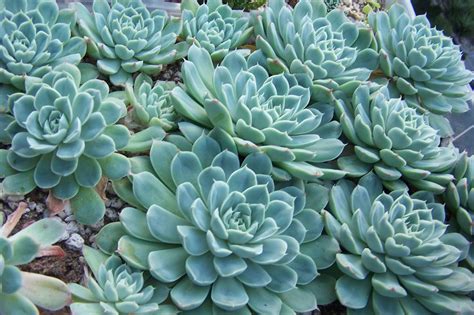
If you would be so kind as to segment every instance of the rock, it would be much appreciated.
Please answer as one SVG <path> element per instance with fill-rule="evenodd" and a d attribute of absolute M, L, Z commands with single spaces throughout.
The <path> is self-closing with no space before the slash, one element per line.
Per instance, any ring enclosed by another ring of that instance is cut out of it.
<path fill-rule="evenodd" d="M 79 234 L 75 233 L 73 233 L 65 243 L 67 247 L 71 249 L 72 250 L 78 251 L 82 250 L 82 248 L 84 244 L 84 240 Z"/>
<path fill-rule="evenodd" d="M 79 230 L 79 229 L 76 222 L 74 221 L 70 221 L 72 222 L 67 223 L 66 228 L 66 230 L 68 233 L 69 234 L 77 233 Z"/>
<path fill-rule="evenodd" d="M 45 205 L 40 203 L 37 203 L 36 206 L 36 211 L 39 213 L 43 213 L 45 209 Z"/>
<path fill-rule="evenodd" d="M 95 243 L 96 238 L 96 234 L 94 234 L 90 236 L 88 240 L 90 245 L 91 244 L 94 246 L 92 247 L 97 247 L 93 245 L 97 245 Z"/>
<path fill-rule="evenodd" d="M 70 236 L 70 235 L 67 230 L 65 230 L 62 236 L 59 238 L 58 243 L 64 241 L 68 240 Z"/>
<path fill-rule="evenodd" d="M 105 217 L 109 219 L 110 221 L 115 222 L 113 221 L 118 221 L 118 218 L 119 214 L 115 209 L 107 208 L 105 212 Z"/>
<path fill-rule="evenodd" d="M 68 216 L 63 220 L 66 222 L 68 222 L 75 221 L 75 217 L 74 215 L 70 215 Z"/>
<path fill-rule="evenodd" d="M 8 203 L 9 202 L 17 202 L 21 201 L 25 199 L 23 195 L 8 195 L 6 199 Z"/>
<path fill-rule="evenodd" d="M 110 201 L 110 207 L 112 208 L 121 210 L 122 206 L 123 208 L 123 203 L 120 199 L 116 198 L 112 198 Z"/>
<path fill-rule="evenodd" d="M 36 202 L 30 201 L 28 203 L 28 208 L 33 211 L 35 211 L 37 206 Z"/>
<path fill-rule="evenodd" d="M 104 225 L 104 221 L 102 218 L 100 221 L 93 225 L 90 225 L 90 229 L 93 231 L 97 231 L 101 229 Z"/>

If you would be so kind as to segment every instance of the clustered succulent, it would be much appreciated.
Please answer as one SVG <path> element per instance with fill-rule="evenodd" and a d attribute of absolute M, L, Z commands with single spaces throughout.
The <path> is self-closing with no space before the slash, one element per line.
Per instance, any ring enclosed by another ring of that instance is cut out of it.
<path fill-rule="evenodd" d="M 377 52 L 371 48 L 374 44 L 373 34 L 369 28 L 351 23 L 341 10 L 334 10 L 328 13 L 324 2 L 318 1 L 303 0 L 298 2 L 294 9 L 287 7 L 284 0 L 270 0 L 266 10 L 260 15 L 256 16 L 255 28 L 256 38 L 256 45 L 259 50 L 253 57 L 261 63 L 266 63 L 270 73 L 289 72 L 295 74 L 299 82 L 311 90 L 311 96 L 314 101 L 321 102 L 332 101 L 339 91 L 350 91 L 362 81 L 367 80 L 372 72 L 377 66 Z"/>
<path fill-rule="evenodd" d="M 0 5 L 0 83 L 12 85 L 19 89 L 24 89 L 25 79 L 28 76 L 41 77 L 50 71 L 53 66 L 66 62 L 74 64 L 78 64 L 84 56 L 86 51 L 85 42 L 82 38 L 71 36 L 71 26 L 75 24 L 75 13 L 71 10 L 59 10 L 55 0 L 17 0 L 13 1 L 4 1 Z"/>
<path fill-rule="evenodd" d="M 248 17 L 244 16 L 241 11 L 233 11 L 229 5 L 223 4 L 221 0 L 211 0 L 204 4 L 199 5 L 197 0 L 185 0 L 181 2 L 183 26 L 182 34 L 183 38 L 191 44 L 195 43 L 209 52 L 213 61 L 219 62 L 228 54 L 230 50 L 234 50 L 247 43 L 250 37 L 253 33 L 253 27 L 250 26 Z"/>
<path fill-rule="evenodd" d="M 340 167 L 355 176 L 364 174 L 373 168 L 375 172 L 390 189 L 404 188 L 405 183 L 413 186 L 417 189 L 431 191 L 437 193 L 442 193 L 453 178 L 449 171 L 456 162 L 458 154 L 450 147 L 440 147 L 440 138 L 436 129 L 430 126 L 426 116 L 420 114 L 414 109 L 407 105 L 405 101 L 399 98 L 390 98 L 387 87 L 361 85 L 354 92 L 351 99 L 336 101 L 336 111 L 342 126 L 344 134 L 353 145 L 354 155 L 340 158 L 338 162 Z"/>
<path fill-rule="evenodd" d="M 364 313 L 416 314 L 425 313 L 470 313 L 473 309 L 473 301 L 466 294 L 473 290 L 474 278 L 472 272 L 456 264 L 465 257 L 470 243 L 458 233 L 445 233 L 447 227 L 444 223 L 444 210 L 442 205 L 410 197 L 406 191 L 400 190 L 388 194 L 383 192 L 381 182 L 372 172 L 359 181 L 357 186 L 347 180 L 341 180 L 331 188 L 328 210 L 322 212 L 327 233 L 337 239 L 344 252 L 336 254 L 337 267 L 344 275 L 337 280 L 335 288 L 339 301 L 348 308 Z"/>
<path fill-rule="evenodd" d="M 160 290 L 146 281 L 142 273 L 137 271 L 133 271 L 130 267 L 123 263 L 121 259 L 115 255 L 108 256 L 97 250 L 86 246 L 83 251 L 85 259 L 93 273 L 95 279 L 90 276 L 87 280 L 87 288 L 74 283 L 69 285 L 75 302 L 70 306 L 73 315 L 92 314 L 105 315 L 134 314 L 138 315 L 161 314 L 170 314 L 176 312 L 171 305 L 163 308 L 158 306 L 167 296 L 167 288 L 163 286 L 164 290 Z"/>
<path fill-rule="evenodd" d="M 111 82 L 115 85 L 122 85 L 131 80 L 133 74 L 139 72 L 151 75 L 159 74 L 164 64 L 171 63 L 185 56 L 187 47 L 185 42 L 176 44 L 176 40 L 181 31 L 181 22 L 177 19 L 169 16 L 165 11 L 157 10 L 150 12 L 140 0 L 112 0 L 111 6 L 106 0 L 94 0 L 92 8 L 92 14 L 79 2 L 73 3 L 77 13 L 77 25 L 76 32 L 86 39 L 88 54 L 97 60 L 97 66 L 100 72 L 110 77 Z"/>
<path fill-rule="evenodd" d="M 465 69 L 463 61 L 461 60 L 462 54 L 458 46 L 453 43 L 452 39 L 444 35 L 442 31 L 432 28 L 425 14 L 411 18 L 400 5 L 393 5 L 387 12 L 381 11 L 369 15 L 369 22 L 375 33 L 379 49 L 380 61 L 380 68 L 385 76 L 390 79 L 390 85 L 396 89 L 404 98 L 409 105 L 423 113 L 428 112 L 431 123 L 445 136 L 453 133 L 449 121 L 441 116 L 449 113 L 462 113 L 468 110 L 467 100 L 472 99 L 472 90 L 469 84 L 474 77 L 471 71 Z"/>
<path fill-rule="evenodd" d="M 160 126 L 166 131 L 170 131 L 177 128 L 176 121 L 178 119 L 173 106 L 170 100 L 169 92 L 176 85 L 172 82 L 158 81 L 154 84 L 152 79 L 148 75 L 142 74 L 137 76 L 132 85 L 126 85 L 126 94 L 127 102 L 131 104 L 132 120 L 143 128 L 153 125 Z"/>
<path fill-rule="evenodd" d="M 94 188 L 104 176 L 115 180 L 128 174 L 130 166 L 126 157 L 114 152 L 128 144 L 129 131 L 125 126 L 115 124 L 125 113 L 125 106 L 122 100 L 108 96 L 109 87 L 105 82 L 98 80 L 91 80 L 80 86 L 81 73 L 76 66 L 67 63 L 57 66 L 41 79 L 27 77 L 26 92 L 11 95 L 9 101 L 14 120 L 7 126 L 6 130 L 11 139 L 11 148 L 7 150 L 0 150 L 0 156 L 11 170 L 2 183 L 6 193 L 19 194 L 27 194 L 35 188 L 50 189 L 56 198 L 67 200 L 71 199 L 73 209 L 77 209 L 76 216 L 82 223 L 94 223 L 102 217 L 105 210 L 105 206 L 90 208 L 90 198 L 100 199 Z"/>
<path fill-rule="evenodd" d="M 235 146 L 224 149 L 220 144 L 209 136 L 201 135 L 192 146 L 192 151 L 181 151 L 174 145 L 168 142 L 154 142 L 150 154 L 151 171 L 132 174 L 132 185 L 129 192 L 140 208 L 125 208 L 120 215 L 121 224 L 126 233 L 118 242 L 118 252 L 126 262 L 137 268 L 147 270 L 158 280 L 167 283 L 177 282 L 170 292 L 171 300 L 182 310 L 212 312 L 210 301 L 215 305 L 214 314 L 223 310 L 278 314 L 287 310 L 302 312 L 316 308 L 316 298 L 306 286 L 316 278 L 318 268 L 327 268 L 327 261 L 318 261 L 325 244 L 325 258 L 333 261 L 339 246 L 329 237 L 319 239 L 323 228 L 321 216 L 306 200 L 314 198 L 310 187 L 305 191 L 294 186 L 276 187 L 270 175 L 272 165 L 270 160 L 264 153 L 251 153 L 240 163 Z"/>
<path fill-rule="evenodd" d="M 55 278 L 33 273 L 21 271 L 18 266 L 27 264 L 36 258 L 50 254 L 61 254 L 62 250 L 58 247 L 51 245 L 58 241 L 65 231 L 65 225 L 52 218 L 43 219 L 34 223 L 14 234 L 10 235 L 26 209 L 26 203 L 20 203 L 18 209 L 11 214 L 5 222 L 4 214 L 0 215 L 0 314 L 17 314 L 34 315 L 39 314 L 36 306 L 51 310 L 58 310 L 65 306 L 69 301 L 70 296 L 66 284 Z"/>
<path fill-rule="evenodd" d="M 309 106 L 310 90 L 299 85 L 294 75 L 287 74 L 269 75 L 263 66 L 250 64 L 239 52 L 230 52 L 218 67 L 214 67 L 210 55 L 205 49 L 192 46 L 189 51 L 188 58 L 183 64 L 182 71 L 185 90 L 178 86 L 170 93 L 176 110 L 183 116 L 201 126 L 212 129 L 236 144 L 239 153 L 245 155 L 257 152 L 264 152 L 274 163 L 273 175 L 288 180 L 292 175 L 303 179 L 343 177 L 344 173 L 321 164 L 333 160 L 340 154 L 344 146 L 338 138 L 341 132 L 339 124 L 332 120 L 333 110 L 328 106 L 321 106 L 318 110 Z"/>
<path fill-rule="evenodd" d="M 452 173 L 455 178 L 453 182 L 450 182 L 443 196 L 442 201 L 446 204 L 446 208 L 449 212 L 451 216 L 449 223 L 451 229 L 463 234 L 472 244 L 474 232 L 474 156 L 467 156 L 466 151 L 460 155 L 456 165 L 453 169 Z M 471 245 L 466 260 L 470 268 L 474 270 L 474 250 Z"/>
<path fill-rule="evenodd" d="M 0 228 L 0 314 L 38 314 L 37 306 L 57 310 L 69 302 L 72 314 L 122 315 L 201 314 L 296 314 L 338 301 L 352 314 L 474 314 L 473 235 L 474 183 L 474 158 L 450 145 L 442 145 L 443 137 L 453 133 L 443 114 L 467 111 L 473 74 L 464 67 L 459 48 L 441 32 L 431 27 L 425 16 L 410 18 L 400 5 L 370 13 L 368 24 L 349 20 L 340 9 L 327 7 L 339 1 L 301 0 L 293 8 L 282 0 L 271 0 L 261 11 L 245 12 L 231 9 L 232 4 L 248 10 L 262 1 L 182 1 L 180 18 L 170 17 L 164 10 L 149 11 L 140 0 L 93 0 L 92 12 L 78 2 L 61 11 L 53 0 L 0 0 L 0 195 L 25 195 L 37 188 L 47 191 L 50 216 L 60 208 L 70 209 L 79 223 L 95 224 L 103 218 L 110 189 L 127 205 L 118 213 L 119 221 L 105 224 L 95 238 L 95 248 L 84 246 L 83 254 L 89 269 L 81 284 L 65 284 L 56 279 L 20 271 L 18 267 L 46 254 L 65 254 L 54 243 L 63 237 L 64 226 L 53 218 L 41 220 L 10 236 L 26 205 L 22 204 Z M 170 73 L 159 74 L 167 64 L 181 64 L 181 82 L 162 81 Z"/>

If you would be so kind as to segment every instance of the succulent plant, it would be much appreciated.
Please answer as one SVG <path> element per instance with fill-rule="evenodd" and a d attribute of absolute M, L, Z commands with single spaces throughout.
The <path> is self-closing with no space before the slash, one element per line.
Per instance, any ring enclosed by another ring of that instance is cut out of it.
<path fill-rule="evenodd" d="M 362 85 L 355 90 L 351 99 L 345 101 L 341 99 L 336 102 L 336 112 L 342 125 L 343 133 L 353 145 L 355 155 L 340 158 L 337 165 L 354 176 L 362 176 L 373 168 L 376 174 L 384 181 L 384 185 L 392 190 L 403 188 L 404 183 L 400 179 L 418 189 L 430 191 L 436 193 L 442 193 L 454 177 L 448 171 L 456 164 L 457 154 L 453 149 L 448 147 L 440 147 L 440 137 L 435 129 L 430 126 L 425 115 L 420 114 L 399 98 L 390 98 L 387 87 L 376 85 Z"/>
<path fill-rule="evenodd" d="M 6 128 L 14 119 L 10 112 L 8 105 L 9 96 L 19 91 L 10 85 L 1 84 L 0 87 L 0 143 L 5 143 L 3 144 L 9 143 L 10 139 L 6 132 Z"/>
<path fill-rule="evenodd" d="M 50 71 L 53 66 L 66 62 L 78 64 L 86 52 L 86 45 L 84 40 L 78 37 L 71 37 L 71 25 L 75 25 L 75 16 L 73 10 L 59 10 L 55 0 L 17 0 L 13 1 L 1 1 L 0 9 L 0 83 L 13 85 L 20 89 L 24 89 L 25 76 L 41 77 Z"/>
<path fill-rule="evenodd" d="M 197 0 L 185 0 L 181 3 L 183 26 L 182 35 L 187 42 L 191 44 L 195 43 L 209 52 L 213 61 L 220 62 L 229 52 L 247 43 L 248 39 L 253 33 L 253 28 L 249 22 L 249 18 L 243 15 L 243 11 L 234 11 L 228 4 L 223 4 L 221 0 L 209 0 L 205 4 L 199 5 Z"/>
<path fill-rule="evenodd" d="M 110 77 L 110 81 L 115 85 L 122 85 L 127 82 L 131 82 L 132 74 L 139 72 L 151 75 L 158 74 L 164 65 L 184 57 L 187 52 L 188 45 L 184 42 L 176 44 L 177 37 L 181 31 L 181 22 L 178 18 L 169 17 L 165 11 L 157 10 L 150 12 L 140 0 L 111 0 L 111 7 L 107 0 L 94 0 L 92 8 L 92 15 L 82 4 L 77 2 L 73 4 L 77 14 L 77 33 L 86 38 L 88 49 L 88 54 L 97 60 L 97 64 L 99 71 Z"/>
<path fill-rule="evenodd" d="M 288 180 L 292 176 L 310 180 L 320 177 L 327 178 L 341 178 L 345 173 L 331 169 L 322 163 L 335 159 L 341 152 L 344 146 L 338 139 L 341 132 L 339 124 L 332 120 L 333 110 L 332 106 L 322 106 L 318 109 L 308 107 L 310 90 L 299 85 L 294 76 L 287 74 L 269 76 L 266 70 L 260 65 L 250 66 L 242 55 L 235 51 L 228 54 L 219 66 L 214 68 L 210 55 L 205 49 L 192 46 L 189 51 L 188 60 L 184 61 L 182 68 L 184 87 L 177 87 L 170 93 L 176 111 L 186 118 L 203 127 L 217 129 L 221 135 L 237 145 L 239 153 L 245 155 L 255 152 L 265 152 L 274 163 L 274 176 Z"/>
<path fill-rule="evenodd" d="M 446 209 L 450 212 L 450 218 L 449 223 L 450 229 L 461 233 L 472 243 L 474 240 L 474 184 L 474 156 L 467 156 L 466 152 L 459 154 L 459 158 L 452 172 L 454 176 L 455 180 L 449 184 L 443 196 L 443 201 L 446 205 Z M 471 269 L 474 270 L 474 250 L 471 245 L 466 260 Z"/>
<path fill-rule="evenodd" d="M 64 254 L 60 248 L 51 245 L 59 240 L 65 231 L 65 225 L 59 221 L 52 218 L 42 219 L 21 230 L 14 235 L 10 235 L 28 206 L 26 203 L 20 203 L 18 209 L 11 214 L 5 223 L 2 214 L 0 217 L 0 314 L 17 314 L 34 315 L 39 314 L 36 306 L 51 310 L 59 310 L 69 302 L 70 296 L 67 286 L 60 280 L 43 275 L 21 271 L 18 266 L 26 264 L 41 256 L 56 255 Z"/>
<path fill-rule="evenodd" d="M 135 271 L 124 263 L 118 256 L 114 255 L 110 257 L 95 249 L 85 246 L 82 250 L 87 263 L 92 271 L 94 278 L 89 276 L 86 281 L 86 287 L 73 283 L 68 285 L 73 295 L 73 302 L 70 306 L 73 315 L 93 314 L 100 315 L 112 315 L 129 314 L 144 315 L 177 314 L 177 310 L 173 307 L 168 305 L 160 306 L 158 305 L 168 297 L 169 289 L 165 286 L 161 284 L 159 289 L 156 281 L 151 282 L 146 279 L 142 272 Z"/>
<path fill-rule="evenodd" d="M 330 191 L 328 211 L 322 210 L 326 232 L 338 240 L 343 252 L 336 255 L 337 266 L 344 275 L 336 281 L 336 292 L 340 302 L 353 312 L 361 314 L 445 314 L 450 313 L 469 314 L 474 311 L 474 303 L 468 295 L 474 288 L 474 275 L 467 269 L 458 266 L 458 262 L 466 256 L 469 243 L 462 235 L 455 233 L 446 233 L 444 206 L 433 202 L 427 205 L 426 201 L 410 197 L 406 191 L 398 190 L 387 194 L 382 192 L 382 186 L 377 176 L 371 173 L 361 179 L 357 187 L 349 180 L 341 180 Z"/>
<path fill-rule="evenodd" d="M 128 175 L 130 167 L 128 160 L 123 156 L 114 152 L 128 144 L 129 132 L 125 126 L 115 124 L 126 112 L 124 101 L 108 96 L 109 88 L 105 82 L 98 80 L 91 80 L 80 86 L 80 72 L 76 66 L 69 64 L 63 64 L 56 67 L 41 79 L 27 77 L 26 86 L 26 93 L 18 93 L 10 96 L 9 107 L 15 119 L 7 128 L 12 144 L 8 150 L 0 150 L 0 160 L 11 169 L 3 182 L 3 189 L 10 194 L 26 194 L 35 188 L 50 189 L 55 197 L 64 200 L 71 200 L 71 205 L 78 220 L 85 224 L 94 223 L 103 216 L 105 209 L 102 201 L 94 189 L 103 175 L 113 180 Z"/>
<path fill-rule="evenodd" d="M 303 0 L 298 2 L 294 9 L 288 6 L 284 0 L 270 0 L 263 13 L 256 16 L 255 26 L 256 45 L 260 52 L 253 55 L 257 63 L 266 64 L 271 73 L 289 72 L 294 74 L 300 83 L 311 89 L 311 96 L 314 101 L 321 102 L 333 101 L 339 91 L 351 91 L 363 81 L 368 79 L 373 69 L 377 68 L 377 52 L 370 47 L 374 45 L 373 33 L 368 28 L 351 22 L 341 10 L 337 9 L 327 13 L 327 8 L 322 0 Z"/>
<path fill-rule="evenodd" d="M 443 32 L 431 27 L 426 15 L 411 18 L 401 5 L 395 4 L 387 12 L 381 11 L 369 15 L 369 22 L 375 33 L 380 52 L 380 67 L 384 75 L 391 79 L 394 86 L 403 97 L 409 105 L 421 111 L 430 113 L 430 121 L 432 125 L 443 132 L 443 136 L 452 133 L 448 120 L 440 116 L 451 112 L 456 113 L 461 113 L 468 110 L 467 101 L 471 99 L 473 94 L 469 84 L 474 78 L 473 73 L 465 68 L 459 46 L 454 44 L 451 38 L 445 36 Z"/>
<path fill-rule="evenodd" d="M 254 312 L 261 314 L 276 314 L 308 311 L 316 308 L 316 301 L 311 284 L 317 275 L 317 268 L 328 268 L 334 261 L 335 254 L 339 249 L 334 239 L 320 235 L 323 228 L 319 212 L 309 207 L 317 207 L 319 200 L 311 193 L 318 190 L 318 184 L 308 184 L 303 190 L 294 186 L 276 187 L 270 175 L 272 164 L 268 157 L 261 153 L 250 154 L 240 163 L 234 143 L 220 144 L 210 136 L 202 135 L 192 144 L 192 151 L 181 151 L 171 142 L 154 141 L 148 162 L 142 161 L 142 169 L 151 168 L 151 172 L 145 171 L 134 175 L 126 200 L 139 207 L 123 209 L 120 215 L 121 226 L 106 228 L 98 234 L 98 244 L 108 252 L 115 250 L 114 245 L 104 245 L 103 238 L 118 240 L 118 252 L 129 265 L 142 270 L 148 270 L 157 280 L 167 283 L 176 283 L 170 293 L 171 299 L 178 308 L 191 313 L 220 314 L 225 311 Z"/>
<path fill-rule="evenodd" d="M 150 125 L 154 125 L 162 127 L 166 131 L 170 131 L 176 128 L 177 115 L 176 114 L 170 100 L 169 93 L 175 85 L 174 82 L 157 81 L 154 85 L 151 78 L 145 74 L 139 74 L 132 85 L 126 84 L 126 97 L 132 108 L 131 119 L 143 127 L 147 127 Z"/>

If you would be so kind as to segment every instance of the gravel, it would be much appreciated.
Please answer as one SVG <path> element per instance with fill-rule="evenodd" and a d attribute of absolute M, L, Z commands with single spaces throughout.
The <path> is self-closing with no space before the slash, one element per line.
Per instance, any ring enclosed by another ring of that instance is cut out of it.
<path fill-rule="evenodd" d="M 367 5 L 366 0 L 342 0 L 340 3 L 339 8 L 342 9 L 347 16 L 357 21 L 365 21 L 366 19 L 366 15 L 362 12 L 363 8 Z"/>
<path fill-rule="evenodd" d="M 65 243 L 68 248 L 74 250 L 78 251 L 82 250 L 84 244 L 84 240 L 80 235 L 76 233 L 72 233 L 66 241 Z"/>
<path fill-rule="evenodd" d="M 95 241 L 96 235 L 105 224 L 111 222 L 119 221 L 119 213 L 122 208 L 126 206 L 113 192 L 109 184 L 106 191 L 107 199 L 105 202 L 106 208 L 104 218 L 94 225 L 89 226 L 85 226 L 77 222 L 75 217 L 72 213 L 70 207 L 65 207 L 65 209 L 52 217 L 64 223 L 66 227 L 64 234 L 58 242 L 62 242 L 69 249 L 73 251 L 81 252 L 84 245 L 96 247 Z M 15 231 L 17 231 L 29 224 L 40 219 L 50 217 L 50 214 L 46 205 L 47 193 L 40 190 L 36 190 L 26 196 L 6 196 L 0 199 L 0 211 L 4 212 L 7 216 L 17 209 L 19 202 L 27 202 L 28 206 L 23 217 L 22 224 L 18 224 Z"/>

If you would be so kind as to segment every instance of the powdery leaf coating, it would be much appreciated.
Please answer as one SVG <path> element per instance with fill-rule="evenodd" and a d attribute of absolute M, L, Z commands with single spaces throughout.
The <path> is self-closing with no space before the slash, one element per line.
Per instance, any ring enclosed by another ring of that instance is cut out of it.
<path fill-rule="evenodd" d="M 112 0 L 110 6 L 107 0 L 94 0 L 92 8 L 92 14 L 80 3 L 74 3 L 74 7 L 77 13 L 77 33 L 87 39 L 88 49 L 88 54 L 98 60 L 97 64 L 99 71 L 108 76 L 114 85 L 123 85 L 132 81 L 132 74 L 139 72 L 154 76 L 159 73 L 164 65 L 184 57 L 188 46 L 185 42 L 176 44 L 176 40 L 181 31 L 181 20 L 169 16 L 165 11 L 157 10 L 150 12 L 140 0 Z"/>
<path fill-rule="evenodd" d="M 405 187 L 404 182 L 420 190 L 427 190 L 439 194 L 444 191 L 453 178 L 449 171 L 456 163 L 457 155 L 451 147 L 440 147 L 440 137 L 437 131 L 429 125 L 427 117 L 420 114 L 399 98 L 390 98 L 387 87 L 369 84 L 357 88 L 350 99 L 336 101 L 336 112 L 340 120 L 344 134 L 354 146 L 354 156 L 340 158 L 338 162 L 340 167 L 355 176 L 361 176 L 373 169 L 388 188 L 392 190 Z"/>
<path fill-rule="evenodd" d="M 369 24 L 374 30 L 379 48 L 380 60 L 380 67 L 384 73 L 393 83 L 391 87 L 404 98 L 409 105 L 421 111 L 429 112 L 432 125 L 443 132 L 443 137 L 453 133 L 448 121 L 439 116 L 449 113 L 461 113 L 469 110 L 467 102 L 472 98 L 472 90 L 469 84 L 474 78 L 473 73 L 465 68 L 459 46 L 454 44 L 451 38 L 445 36 L 443 32 L 431 26 L 425 14 L 411 18 L 402 6 L 395 4 L 387 12 L 381 11 L 369 14 Z"/>
<path fill-rule="evenodd" d="M 13 85 L 19 89 L 24 90 L 25 76 L 41 77 L 50 71 L 53 66 L 66 63 L 78 64 L 85 54 L 86 50 L 85 40 L 78 37 L 71 37 L 71 27 L 75 22 L 75 14 L 70 10 L 59 10 L 55 0 L 35 0 L 31 1 L 19 0 L 17 1 L 5 1 L 4 7 L 0 8 L 0 83 Z"/>
<path fill-rule="evenodd" d="M 444 205 L 413 198 L 405 190 L 397 190 L 389 194 L 383 193 L 380 181 L 372 172 L 361 179 L 357 186 L 346 180 L 339 181 L 331 190 L 328 211 L 322 212 L 327 233 L 337 239 L 343 250 L 336 258 L 338 268 L 344 275 L 336 281 L 336 291 L 339 301 L 351 310 L 367 313 L 383 314 L 389 310 L 391 314 L 443 313 L 447 312 L 472 313 L 474 309 L 474 304 L 468 295 L 473 289 L 473 273 L 467 269 L 457 265 L 466 256 L 469 243 L 462 235 L 454 233 L 445 233 L 447 227 L 444 223 Z"/>
<path fill-rule="evenodd" d="M 228 150 L 222 151 L 221 145 L 210 137 L 202 135 L 192 144 L 192 151 L 179 151 L 172 143 L 157 141 L 153 144 L 150 155 L 152 170 L 137 173 L 132 176 L 132 198 L 147 214 L 135 208 L 125 208 L 121 214 L 121 223 L 127 233 L 118 240 L 118 251 L 125 261 L 135 267 L 149 271 L 158 280 L 167 283 L 176 283 L 170 294 L 172 301 L 182 310 L 193 312 L 247 311 L 278 313 L 285 308 L 300 312 L 316 308 L 315 296 L 307 286 L 317 277 L 318 241 L 323 228 L 321 216 L 306 203 L 305 191 L 293 186 L 277 188 L 270 176 L 271 162 L 265 154 L 257 153 L 249 154 L 241 164 L 237 155 Z M 326 253 L 328 264 L 319 266 L 326 268 L 333 263 L 338 249 L 337 243 L 329 237 L 326 244 L 331 244 Z"/>
<path fill-rule="evenodd" d="M 294 76 L 289 74 L 269 75 L 261 65 L 250 65 L 242 54 L 235 51 L 228 54 L 219 66 L 214 67 L 209 54 L 205 49 L 192 46 L 189 51 L 188 60 L 183 63 L 182 70 L 185 87 L 176 87 L 170 94 L 177 112 L 192 122 L 203 127 L 216 130 L 230 141 L 236 144 L 239 154 L 246 155 L 256 152 L 263 152 L 274 162 L 274 176 L 287 180 L 292 176 L 304 179 L 326 178 L 330 179 L 343 177 L 344 172 L 332 169 L 324 163 L 335 159 L 342 152 L 344 145 L 338 138 L 341 132 L 339 124 L 332 120 L 334 110 L 330 105 L 321 106 L 317 109 L 310 105 L 310 91 L 299 84 Z"/>

